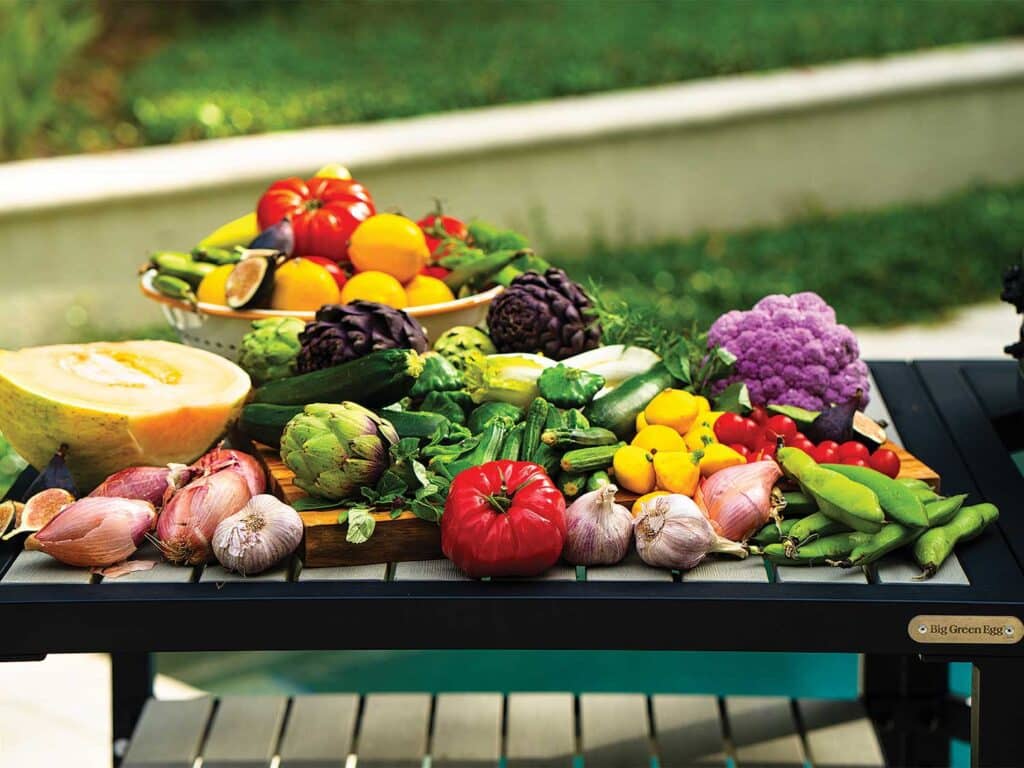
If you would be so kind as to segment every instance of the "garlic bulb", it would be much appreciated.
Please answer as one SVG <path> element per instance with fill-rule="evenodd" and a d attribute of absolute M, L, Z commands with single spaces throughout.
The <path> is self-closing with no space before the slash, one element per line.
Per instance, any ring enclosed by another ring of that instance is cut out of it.
<path fill-rule="evenodd" d="M 622 560 L 627 554 L 632 536 L 632 516 L 625 507 L 614 502 L 616 486 L 609 484 L 579 497 L 566 511 L 567 534 L 562 555 L 565 560 L 574 565 L 614 564 Z"/>
<path fill-rule="evenodd" d="M 745 547 L 718 535 L 696 505 L 690 498 L 680 494 L 671 494 L 653 498 L 645 503 L 633 524 L 638 553 L 645 562 L 653 566 L 684 570 L 696 567 L 710 552 L 720 552 L 744 558 L 748 553 Z"/>
<path fill-rule="evenodd" d="M 251 498 L 248 485 L 240 474 L 230 469 L 224 469 L 213 474 L 201 477 L 175 493 L 165 505 L 157 523 L 158 546 L 166 559 L 173 564 L 186 565 L 195 565 L 208 562 L 213 558 L 210 542 L 216 528 L 221 521 L 239 511 Z"/>
<path fill-rule="evenodd" d="M 730 540 L 740 542 L 744 541 L 765 525 L 784 503 L 780 504 L 772 492 L 774 485 L 783 474 L 775 461 L 759 461 L 721 469 L 702 481 L 693 499 L 710 522 L 715 532 Z"/>
<path fill-rule="evenodd" d="M 271 495 L 263 494 L 253 497 L 241 510 L 220 522 L 214 533 L 212 543 L 214 555 L 226 569 L 246 575 L 257 574 L 275 565 L 296 550 L 303 536 L 303 524 L 300 515 L 292 508 Z"/>
<path fill-rule="evenodd" d="M 151 503 L 139 500 L 90 496 L 68 505 L 44 527 L 25 541 L 25 549 L 41 551 L 68 565 L 83 567 L 102 567 L 121 562 L 134 553 L 156 520 L 156 511 Z"/>

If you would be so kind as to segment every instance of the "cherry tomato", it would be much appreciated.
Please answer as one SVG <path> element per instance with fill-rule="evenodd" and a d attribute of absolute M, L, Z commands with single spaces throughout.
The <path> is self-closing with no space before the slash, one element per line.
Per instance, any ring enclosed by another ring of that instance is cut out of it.
<path fill-rule="evenodd" d="M 870 452 L 864 444 L 856 441 L 847 441 L 838 446 L 838 452 L 839 456 L 844 459 L 848 457 L 864 459 L 866 461 L 870 456 Z"/>
<path fill-rule="evenodd" d="M 840 462 L 845 465 L 868 467 L 868 463 L 864 458 L 848 456 L 846 457 L 841 457 Z"/>
<path fill-rule="evenodd" d="M 728 447 L 740 454 L 745 458 L 748 459 L 750 458 L 752 452 L 747 446 L 737 443 L 733 443 L 728 445 Z"/>
<path fill-rule="evenodd" d="M 819 464 L 835 463 L 840 459 L 836 449 L 823 443 L 816 446 L 810 455 Z"/>
<path fill-rule="evenodd" d="M 784 438 L 787 442 L 795 437 L 798 432 L 798 428 L 794 420 L 787 416 L 779 414 L 770 417 L 764 425 L 767 429 Z"/>
<path fill-rule="evenodd" d="M 817 447 L 820 449 L 826 448 L 826 447 L 836 451 L 838 456 L 839 443 L 829 440 L 819 442 Z"/>
<path fill-rule="evenodd" d="M 421 274 L 437 278 L 442 280 L 452 271 L 439 265 L 426 265 L 420 271 Z"/>
<path fill-rule="evenodd" d="M 756 458 L 753 460 L 772 460 L 775 458 L 777 449 L 777 444 L 773 442 L 766 442 L 759 447 L 756 453 Z"/>
<path fill-rule="evenodd" d="M 754 406 L 749 417 L 757 424 L 761 426 L 764 426 L 768 420 L 768 413 L 764 406 Z"/>
<path fill-rule="evenodd" d="M 306 260 L 313 262 L 322 266 L 331 274 L 339 289 L 344 287 L 348 277 L 344 270 L 339 266 L 337 262 L 330 258 L 318 256 L 304 256 Z"/>
<path fill-rule="evenodd" d="M 456 218 L 438 213 L 434 213 L 423 217 L 417 223 L 424 233 L 428 248 L 432 257 L 439 257 L 445 254 L 436 252 L 445 238 L 452 237 L 462 240 L 466 240 L 468 236 L 468 230 L 465 223 Z"/>
<path fill-rule="evenodd" d="M 734 413 L 725 413 L 715 421 L 713 430 L 717 439 L 722 443 L 729 444 L 737 443 L 751 448 L 757 435 L 757 425 L 751 420 Z"/>
<path fill-rule="evenodd" d="M 900 470 L 900 460 L 897 454 L 888 449 L 880 448 L 875 451 L 870 457 L 867 464 L 874 469 L 892 478 L 896 478 Z"/>
<path fill-rule="evenodd" d="M 787 446 L 798 448 L 811 456 L 815 448 L 814 443 L 807 438 L 803 433 L 797 432 L 795 436 L 790 440 L 786 442 Z"/>

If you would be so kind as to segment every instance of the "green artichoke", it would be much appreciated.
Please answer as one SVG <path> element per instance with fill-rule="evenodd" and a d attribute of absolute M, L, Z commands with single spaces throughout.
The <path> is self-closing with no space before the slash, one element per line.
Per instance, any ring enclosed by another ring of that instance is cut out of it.
<path fill-rule="evenodd" d="M 261 386 L 268 382 L 289 377 L 296 373 L 296 362 L 301 346 L 298 335 L 303 331 L 305 324 L 297 318 L 270 318 L 253 321 L 251 330 L 243 337 L 239 361 L 240 366 L 249 374 L 255 387 Z"/>
<path fill-rule="evenodd" d="M 488 355 L 496 353 L 496 349 L 488 334 L 476 328 L 468 326 L 455 326 L 444 332 L 437 340 L 434 345 L 434 350 L 443 356 L 457 369 L 465 372 L 469 356 L 475 351 Z"/>
<path fill-rule="evenodd" d="M 360 488 L 374 486 L 390 462 L 390 448 L 400 440 L 391 423 L 352 401 L 339 404 L 311 404 L 287 423 L 281 439 L 281 456 L 284 464 L 295 473 L 295 485 L 312 495 L 330 500 L 360 499 Z"/>

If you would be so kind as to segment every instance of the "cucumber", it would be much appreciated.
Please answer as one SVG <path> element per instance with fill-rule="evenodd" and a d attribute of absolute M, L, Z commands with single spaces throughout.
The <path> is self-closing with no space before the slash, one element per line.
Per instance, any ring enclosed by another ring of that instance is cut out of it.
<path fill-rule="evenodd" d="M 514 426 L 508 434 L 500 452 L 499 458 L 514 461 L 519 460 L 520 450 L 525 425 L 521 423 Z"/>
<path fill-rule="evenodd" d="M 424 367 L 421 356 L 411 349 L 386 349 L 372 352 L 360 358 L 332 367 L 271 382 L 255 390 L 254 402 L 284 405 L 303 405 L 320 402 L 333 403 L 352 401 L 367 407 L 377 407 L 394 403 L 407 395 Z"/>
<path fill-rule="evenodd" d="M 540 443 L 540 439 L 549 415 L 549 410 L 557 410 L 541 397 L 535 397 L 528 409 L 525 421 L 525 426 L 521 447 L 523 455 L 534 457 Z"/>
<path fill-rule="evenodd" d="M 611 483 L 610 477 L 606 471 L 602 470 L 598 470 L 590 474 L 587 480 L 586 487 L 586 491 L 595 491 Z"/>
<path fill-rule="evenodd" d="M 579 408 L 573 408 L 565 411 L 564 416 L 566 428 L 575 429 L 586 429 L 592 426 Z"/>
<path fill-rule="evenodd" d="M 624 441 L 613 445 L 575 449 L 564 454 L 560 463 L 562 470 L 569 472 L 585 472 L 599 470 L 606 470 L 612 464 L 615 453 L 620 448 L 625 446 Z"/>
<path fill-rule="evenodd" d="M 588 475 L 584 473 L 561 472 L 558 476 L 556 484 L 558 488 L 567 499 L 573 499 L 582 493 L 586 485 Z"/>
<path fill-rule="evenodd" d="M 291 419 L 296 415 L 303 412 L 304 405 L 277 405 L 261 403 L 250 403 L 243 407 L 239 422 L 239 429 L 253 440 L 278 449 L 284 428 Z"/>
<path fill-rule="evenodd" d="M 541 440 L 544 444 L 562 448 L 572 448 L 589 447 L 614 444 L 618 441 L 614 433 L 606 429 L 598 427 L 585 428 L 587 429 L 573 428 L 546 430 L 541 434 Z"/>
<path fill-rule="evenodd" d="M 525 442 L 521 449 L 521 456 L 541 466 L 551 477 L 557 471 L 562 451 L 538 441 L 536 449 L 530 454 L 525 454 Z M 547 411 L 547 418 L 543 425 L 544 429 L 561 429 L 565 427 L 565 419 L 561 411 L 555 407 L 549 407 Z"/>
<path fill-rule="evenodd" d="M 161 275 L 168 275 L 186 281 L 194 290 L 198 287 L 204 277 L 215 269 L 217 265 L 207 262 L 195 262 L 190 255 L 173 252 L 156 252 L 151 257 L 151 262 Z"/>
<path fill-rule="evenodd" d="M 660 362 L 647 371 L 633 376 L 627 379 L 609 393 L 593 402 L 583 411 L 592 426 L 605 428 L 615 433 L 619 439 L 624 440 L 634 433 L 637 414 L 645 408 L 649 402 L 663 390 L 672 387 L 675 383 L 675 379 L 662 362 Z"/>
<path fill-rule="evenodd" d="M 417 438 L 429 438 L 435 434 L 437 429 L 450 422 L 444 415 L 432 412 L 385 410 L 376 410 L 377 415 L 389 421 L 395 429 L 400 438 L 412 437 Z"/>
<path fill-rule="evenodd" d="M 512 404 L 501 402 L 487 402 L 476 407 L 469 415 L 467 423 L 468 429 L 474 434 L 480 434 L 496 419 L 500 417 L 516 422 L 522 418 L 522 409 Z"/>
<path fill-rule="evenodd" d="M 479 443 L 465 459 L 472 466 L 478 466 L 497 459 L 502 449 L 506 436 L 511 429 L 507 420 L 503 419 L 497 419 L 490 424 L 481 435 Z"/>

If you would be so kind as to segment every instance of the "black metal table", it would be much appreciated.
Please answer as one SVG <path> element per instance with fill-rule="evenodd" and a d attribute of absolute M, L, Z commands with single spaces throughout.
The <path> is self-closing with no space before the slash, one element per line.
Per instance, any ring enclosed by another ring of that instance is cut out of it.
<path fill-rule="evenodd" d="M 1017 729 L 1021 707 L 1016 697 L 1024 682 L 1024 643 L 922 642 L 919 615 L 1024 617 L 1024 517 L 1018 507 L 1024 482 L 1009 454 L 1024 438 L 1013 362 L 872 363 L 876 386 L 906 447 L 942 474 L 944 491 L 969 493 L 971 502 L 988 499 L 1003 511 L 999 526 L 961 549 L 951 577 L 914 583 L 903 568 L 870 568 L 840 577 L 784 573 L 713 563 L 681 576 L 633 563 L 605 571 L 557 569 L 546 578 L 484 583 L 461 580 L 442 562 L 420 569 L 402 563 L 372 574 L 365 569 L 328 569 L 322 574 L 295 566 L 264 578 L 238 581 L 211 567 L 169 577 L 139 576 L 101 585 L 95 577 L 48 564 L 41 568 L 9 543 L 0 553 L 0 655 L 11 658 L 70 652 L 108 652 L 113 658 L 114 739 L 128 738 L 152 685 L 148 653 L 160 651 L 407 649 L 450 648 L 854 652 L 867 654 L 862 691 L 891 765 L 943 765 L 948 758 L 947 730 L 968 735 L 955 720 L 967 710 L 948 699 L 945 661 L 963 660 L 975 665 L 969 729 L 974 766 L 1024 765 Z"/>

